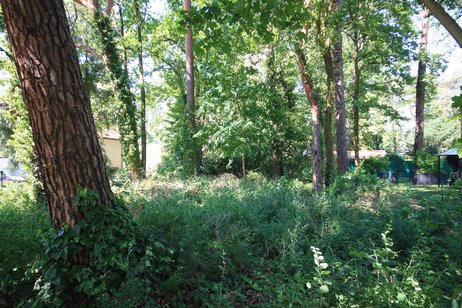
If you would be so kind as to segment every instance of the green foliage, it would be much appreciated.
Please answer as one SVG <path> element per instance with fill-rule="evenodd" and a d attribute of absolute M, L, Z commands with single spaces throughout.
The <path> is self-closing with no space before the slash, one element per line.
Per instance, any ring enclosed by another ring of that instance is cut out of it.
<path fill-rule="evenodd" d="M 434 215 L 431 208 L 415 209 L 409 207 L 409 199 L 413 196 L 400 192 L 396 195 L 386 184 L 375 176 L 361 171 L 341 177 L 324 196 L 312 197 L 306 186 L 284 178 L 277 182 L 268 181 L 252 174 L 250 179 L 233 186 L 211 185 L 206 179 L 191 181 L 187 186 L 180 182 L 163 183 L 161 178 L 151 189 L 143 188 L 145 196 L 157 196 L 151 201 L 143 201 L 138 197 L 129 202 L 141 227 L 158 238 L 163 238 L 179 253 L 173 274 L 156 286 L 158 300 L 166 300 L 173 305 L 248 305 L 253 302 L 262 305 L 284 305 L 295 304 L 315 306 L 323 302 L 332 306 L 382 306 L 390 303 L 419 306 L 447 302 L 441 294 L 458 294 L 458 258 L 456 234 L 461 231 L 458 226 L 446 243 L 440 237 L 443 226 L 455 226 L 451 221 L 455 214 L 441 213 Z M 450 266 L 440 267 L 443 255 L 450 251 Z M 443 282 L 437 277 L 447 270 L 450 276 Z M 444 293 L 447 285 L 455 282 L 449 293 Z M 311 251 L 313 245 L 326 252 L 321 255 L 320 250 Z M 444 246 L 431 246 L 436 240 Z M 306 282 L 310 283 L 311 289 L 306 288 Z M 389 204 L 397 206 L 390 209 Z M 451 298 L 458 295 L 446 295 Z"/>
<path fill-rule="evenodd" d="M 250 173 L 247 180 L 198 178 L 187 182 L 158 178 L 135 184 L 127 183 L 115 190 L 134 217 L 120 204 L 114 208 L 97 206 L 92 192 L 80 191 L 78 201 L 85 218 L 72 229 L 64 228 L 58 237 L 52 229 L 43 240 L 47 253 L 41 254 L 35 237 L 30 237 L 31 224 L 22 224 L 27 232 L 18 234 L 14 240 L 30 246 L 21 262 L 11 257 L 18 247 L 2 236 L 2 251 L 1 268 L 15 274 L 3 280 L 4 290 L 17 290 L 12 293 L 1 293 L 5 302 L 14 304 L 9 294 L 17 299 L 34 298 L 31 302 L 41 305 L 63 305 L 67 304 L 133 306 L 145 305 L 194 306 L 288 306 L 379 307 L 388 305 L 425 307 L 446 306 L 462 292 L 461 273 L 462 261 L 460 213 L 454 205 L 458 197 L 447 196 L 443 203 L 436 189 L 409 192 L 407 186 L 388 186 L 374 175 L 359 171 L 341 176 L 329 190 L 313 196 L 311 185 L 283 178 L 279 181 L 271 181 L 255 173 Z M 35 207 L 24 207 L 21 201 L 21 211 L 1 211 L 0 232 L 8 237 L 15 234 L 5 222 L 15 217 L 35 217 Z M 33 281 L 37 279 L 34 294 L 18 292 Z M 1 196 L 6 205 L 16 199 L 16 192 Z M 79 256 L 88 262 L 76 262 L 75 256 Z M 39 266 L 32 267 L 40 255 Z M 31 200 L 24 197 L 25 203 L 32 205 Z M 39 208 L 45 217 L 45 208 Z"/>
<path fill-rule="evenodd" d="M 385 157 L 372 157 L 365 159 L 361 162 L 360 167 L 360 169 L 362 169 L 366 171 L 366 172 L 373 173 L 387 169 L 387 168 L 389 164 L 389 160 Z"/>
<path fill-rule="evenodd" d="M 452 107 L 454 108 L 461 109 L 462 111 L 462 94 L 457 96 L 452 97 L 452 102 L 453 100 Z M 462 86 L 461 88 L 461 93 L 462 91 Z"/>
<path fill-rule="evenodd" d="M 423 174 L 428 173 L 434 173 L 438 172 L 438 161 L 436 157 L 432 154 L 425 151 L 419 151 L 416 156 L 415 161 L 416 161 L 417 169 L 418 172 Z"/>
<path fill-rule="evenodd" d="M 406 168 L 405 160 L 404 159 L 401 155 L 393 153 L 390 153 L 386 155 L 387 160 L 389 161 L 389 166 L 387 167 L 391 170 L 395 172 L 405 172 Z"/>
<path fill-rule="evenodd" d="M 197 153 L 195 150 L 200 142 L 200 139 L 194 136 L 194 134 L 190 131 L 187 119 L 185 95 L 170 104 L 169 105 L 169 125 L 163 133 L 163 137 L 169 158 L 162 167 L 162 172 L 172 172 L 179 176 L 191 176 L 195 174 L 196 166 Z"/>
<path fill-rule="evenodd" d="M 116 43 L 115 32 L 112 28 L 110 17 L 104 15 L 98 8 L 94 12 L 94 22 L 98 30 L 98 37 L 107 58 L 107 64 L 113 81 L 116 86 L 118 101 L 120 102 L 117 117 L 118 126 L 124 161 L 132 173 L 132 177 L 136 178 L 141 175 L 141 169 L 140 152 L 138 146 L 138 133 L 136 113 L 136 108 L 133 95 L 130 90 L 130 84 L 128 72 L 123 68 L 121 58 Z"/>
<path fill-rule="evenodd" d="M 34 161 L 32 147 L 33 142 L 31 129 L 27 112 L 27 108 L 23 100 L 21 89 L 18 87 L 19 81 L 16 75 L 16 68 L 11 60 L 7 59 L 1 61 L 1 66 L 5 71 L 8 77 L 1 79 L 0 84 L 5 88 L 0 98 L 8 105 L 8 109 L 1 111 L 0 116 L 1 136 L 2 156 L 11 158 L 16 165 L 21 165 L 29 171 L 34 171 L 35 167 L 33 161 Z"/>
<path fill-rule="evenodd" d="M 324 305 L 324 300 L 323 298 L 325 294 L 329 293 L 329 286 L 333 285 L 329 278 L 331 272 L 328 268 L 328 263 L 326 263 L 325 259 L 322 253 L 318 248 L 311 246 L 311 249 L 313 253 L 313 257 L 315 265 L 315 274 L 312 279 L 315 285 L 314 293 L 315 292 L 319 294 L 319 305 L 322 306 Z M 306 285 L 309 290 L 313 287 L 311 283 L 307 281 Z"/>
<path fill-rule="evenodd" d="M 146 44 L 146 53 L 163 79 L 162 85 L 150 87 L 150 99 L 170 108 L 163 133 L 166 150 L 165 173 L 190 177 L 197 168 L 197 147 L 203 146 L 203 169 L 206 173 L 241 172 L 243 160 L 249 173 L 245 181 L 229 175 L 214 179 L 200 177 L 186 181 L 158 178 L 141 183 L 128 183 L 126 169 L 114 176 L 114 189 L 130 212 L 119 202 L 115 208 L 97 206 L 95 196 L 86 190 L 79 193 L 78 204 L 85 218 L 73 228 L 47 231 L 43 240 L 45 251 L 41 255 L 34 226 L 45 229 L 46 211 L 23 193 L 2 191 L 0 214 L 0 306 L 25 303 L 40 306 L 227 306 L 382 307 L 386 306 L 421 307 L 444 306 L 461 298 L 461 239 L 460 212 L 453 199 L 441 202 L 440 195 L 414 193 L 407 187 L 392 187 L 371 173 L 404 163 L 399 156 L 365 160 L 357 171 L 340 176 L 325 192 L 313 195 L 311 185 L 291 178 L 310 178 L 311 168 L 306 152 L 310 137 L 309 109 L 301 89 L 295 62 L 290 53 L 295 41 L 305 40 L 309 56 L 309 68 L 320 106 L 324 112 L 327 91 L 322 56 L 338 22 L 344 22 L 345 87 L 348 97 L 353 97 L 353 57 L 358 56 L 361 72 L 359 95 L 354 104 L 360 107 L 361 124 L 379 122 L 362 130 L 361 143 L 376 147 L 397 148 L 399 140 L 385 141 L 387 121 L 375 121 L 385 115 L 397 123 L 401 118 L 390 103 L 411 80 L 408 69 L 415 37 L 412 27 L 412 7 L 408 1 L 345 1 L 342 14 L 328 14 L 327 1 L 311 1 L 309 10 L 302 1 L 199 1 L 193 4 L 190 17 L 186 19 L 180 0 L 173 0 L 162 20 L 145 23 L 142 34 Z M 129 70 L 123 68 L 118 43 L 127 49 L 127 63 L 130 68 L 139 47 L 131 28 L 135 24 L 133 2 L 118 1 L 127 32 L 119 38 L 113 29 L 114 21 L 97 10 L 92 25 L 81 27 L 91 16 L 70 6 L 68 12 L 77 41 L 86 46 L 97 40 L 96 55 L 80 55 L 85 85 L 92 98 L 98 127 L 109 127 L 118 122 L 128 167 L 138 165 L 136 111 Z M 25 109 L 16 87 L 17 81 L 12 79 L 8 96 L 11 114 L 4 118 L 4 129 L 18 156 L 28 157 L 32 150 Z M 197 131 L 189 131 L 184 95 L 184 33 L 186 22 L 193 25 L 196 80 Z M 432 106 L 426 132 L 426 144 L 442 146 L 452 140 L 457 123 L 446 124 L 444 120 L 454 112 Z M 278 181 L 269 181 L 277 163 L 281 164 L 286 175 Z M 416 160 L 421 169 L 433 169 L 430 156 Z M 96 58 L 98 54 L 107 54 L 109 74 Z M 432 72 L 440 70 L 440 62 L 430 64 Z M 300 31 L 306 24 L 310 30 L 307 34 Z M 456 96 L 455 107 L 460 105 Z"/>
<path fill-rule="evenodd" d="M 84 217 L 79 223 L 72 228 L 64 228 L 58 231 L 51 230 L 44 235 L 42 242 L 45 249 L 45 255 L 41 258 L 38 270 L 39 276 L 33 289 L 37 292 L 32 302 L 36 304 L 57 306 L 70 304 L 76 302 L 83 304 L 104 304 L 137 305 L 144 302 L 151 291 L 149 282 L 155 280 L 156 265 L 163 251 L 167 254 L 165 260 L 169 261 L 168 252 L 160 242 L 151 241 L 146 237 L 140 234 L 129 213 L 124 206 L 119 203 L 114 208 L 98 205 L 95 194 L 86 190 L 81 190 L 77 197 L 77 204 Z"/>
<path fill-rule="evenodd" d="M 42 252 L 40 242 L 40 237 L 37 232 L 39 230 L 47 230 L 50 224 L 48 215 L 48 211 L 45 204 L 35 202 L 33 198 L 33 190 L 26 184 L 11 183 L 0 189 L 0 306 L 13 306 L 17 304 L 19 300 L 27 297 L 31 286 L 36 278 L 33 269 Z"/>
<path fill-rule="evenodd" d="M 357 198 L 359 192 L 373 192 L 377 193 L 382 190 L 385 190 L 389 184 L 388 182 L 379 179 L 374 171 L 372 172 L 364 171 L 366 170 L 360 168 L 354 172 L 349 172 L 343 175 L 336 178 L 333 184 L 326 190 L 329 194 L 334 196 L 339 195 L 339 196 L 344 195 L 353 200 Z"/>

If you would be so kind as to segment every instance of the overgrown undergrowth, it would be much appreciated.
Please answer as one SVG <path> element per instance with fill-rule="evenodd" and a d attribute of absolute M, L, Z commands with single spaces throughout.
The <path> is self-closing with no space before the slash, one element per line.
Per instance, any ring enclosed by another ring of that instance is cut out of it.
<path fill-rule="evenodd" d="M 358 173 L 344 176 L 321 195 L 313 195 L 311 186 L 295 180 L 269 181 L 253 173 L 245 182 L 231 176 L 212 179 L 201 178 L 185 182 L 163 179 L 156 179 L 115 188 L 121 204 L 125 204 L 131 215 L 122 206 L 112 210 L 93 209 L 91 195 L 81 199 L 81 206 L 88 212 L 79 230 L 65 230 L 58 238 L 55 231 L 40 236 L 36 230 L 47 230 L 46 208 L 36 204 L 21 191 L 2 193 L 0 215 L 0 304 L 34 303 L 38 305 L 59 305 L 79 302 L 101 306 L 142 306 L 298 306 L 384 307 L 389 306 L 443 307 L 462 302 L 462 251 L 461 204 L 458 198 L 447 196 L 443 201 L 435 188 L 426 195 L 404 186 L 390 186 L 374 177 Z M 90 253 L 90 266 L 76 266 L 69 263 L 70 256 L 83 249 Z M 38 238 L 44 238 L 46 253 L 38 243 Z M 6 240 L 13 232 L 16 239 Z M 21 196 L 20 202 L 9 196 Z M 22 252 L 22 258 L 11 257 Z M 27 223 L 33 216 L 35 223 Z"/>

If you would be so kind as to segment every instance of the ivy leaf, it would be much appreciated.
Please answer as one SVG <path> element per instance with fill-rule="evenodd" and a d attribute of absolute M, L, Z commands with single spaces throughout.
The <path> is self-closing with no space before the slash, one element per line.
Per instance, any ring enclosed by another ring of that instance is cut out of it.
<path fill-rule="evenodd" d="M 455 108 L 462 109 L 462 93 L 461 95 L 452 97 L 452 102 L 453 100 L 452 107 Z M 461 90 L 462 92 L 462 88 L 461 86 Z"/>

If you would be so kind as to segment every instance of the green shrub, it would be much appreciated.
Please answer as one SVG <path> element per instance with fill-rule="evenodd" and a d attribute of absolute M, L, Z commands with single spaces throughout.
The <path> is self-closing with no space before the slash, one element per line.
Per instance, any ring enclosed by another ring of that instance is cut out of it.
<path fill-rule="evenodd" d="M 406 168 L 405 161 L 403 157 L 401 155 L 393 153 L 390 153 L 385 156 L 385 157 L 389 162 L 388 168 L 389 168 L 395 172 L 404 172 Z"/>
<path fill-rule="evenodd" d="M 415 160 L 416 158 L 417 171 L 422 174 L 430 173 L 434 173 L 438 172 L 438 162 L 437 158 L 433 155 L 427 152 L 423 151 L 419 151 L 417 154 Z"/>
<path fill-rule="evenodd" d="M 327 191 L 334 195 L 340 196 L 345 195 L 349 195 L 354 199 L 358 196 L 357 193 L 360 192 L 364 192 L 368 191 L 373 192 L 377 192 L 386 188 L 389 183 L 379 179 L 374 173 L 370 173 L 365 171 L 365 169 L 361 168 L 353 172 L 349 172 L 343 175 L 336 178 L 334 184 L 327 188 Z"/>
<path fill-rule="evenodd" d="M 389 165 L 389 160 L 385 157 L 371 157 L 362 161 L 359 168 L 369 173 L 374 173 L 377 171 L 382 171 L 386 169 Z"/>
<path fill-rule="evenodd" d="M 45 254 L 42 258 L 38 269 L 40 276 L 36 282 L 34 288 L 37 293 L 32 302 L 39 305 L 66 306 L 77 303 L 81 305 L 93 305 L 104 302 L 138 305 L 146 300 L 151 290 L 150 286 L 157 271 L 152 269 L 158 261 L 158 257 L 167 250 L 162 244 L 142 235 L 138 230 L 126 208 L 118 202 L 115 207 L 101 206 L 97 205 L 97 197 L 92 191 L 82 190 L 77 195 L 77 204 L 84 217 L 80 222 L 71 229 L 65 227 L 57 232 L 53 229 L 47 232 L 42 240 L 45 250 Z"/>

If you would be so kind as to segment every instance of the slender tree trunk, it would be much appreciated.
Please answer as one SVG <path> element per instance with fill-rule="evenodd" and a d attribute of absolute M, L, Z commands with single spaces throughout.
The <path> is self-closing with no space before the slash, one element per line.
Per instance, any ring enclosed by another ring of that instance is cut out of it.
<path fill-rule="evenodd" d="M 336 145 L 337 151 L 337 158 L 338 170 L 341 175 L 348 171 L 348 142 L 346 132 L 345 99 L 344 101 L 344 84 L 343 61 L 342 32 L 343 27 L 340 20 L 335 30 L 333 45 L 332 56 L 333 62 L 334 84 L 334 88 L 336 107 L 336 136 L 337 141 Z M 343 0 L 331 0 L 335 12 L 341 15 Z"/>
<path fill-rule="evenodd" d="M 323 168 L 322 159 L 321 136 L 321 113 L 316 99 L 312 82 L 306 70 L 306 61 L 303 52 L 300 48 L 297 48 L 295 52 L 296 56 L 302 84 L 306 97 L 310 104 L 312 120 L 312 142 L 311 147 L 313 174 L 313 183 L 315 191 L 320 192 L 322 189 L 323 178 L 322 173 L 322 166 Z"/>
<path fill-rule="evenodd" d="M 245 155 L 243 155 L 241 156 L 242 172 L 242 178 L 245 179 L 246 179 L 246 162 Z"/>
<path fill-rule="evenodd" d="M 415 155 L 418 151 L 422 149 L 424 145 L 424 118 L 425 96 L 425 86 L 426 64 L 425 55 L 427 47 L 428 41 L 429 19 L 430 10 L 425 7 L 423 11 L 422 29 L 420 51 L 420 58 L 418 66 L 418 73 L 416 87 L 416 127 L 415 131 L 414 152 Z"/>
<path fill-rule="evenodd" d="M 360 156 L 359 154 L 360 150 L 359 123 L 359 109 L 358 105 L 355 104 L 353 107 L 353 133 L 354 135 L 353 140 L 354 146 L 355 166 L 358 167 L 360 163 Z"/>
<path fill-rule="evenodd" d="M 130 90 L 130 85 L 128 73 L 123 67 L 119 52 L 116 46 L 114 35 L 114 31 L 111 25 L 109 16 L 106 16 L 98 9 L 93 10 L 94 18 L 97 28 L 99 37 L 108 60 L 108 65 L 111 77 L 116 86 L 119 101 L 121 102 L 120 107 L 120 111 L 118 115 L 118 126 L 121 137 L 122 151 L 124 161 L 130 171 L 131 179 L 135 180 L 141 176 L 141 167 L 140 153 L 138 145 L 138 139 L 139 135 L 136 120 L 136 108 L 133 95 Z"/>
<path fill-rule="evenodd" d="M 141 8 L 139 4 L 139 0 L 134 0 L 134 6 L 136 15 L 137 23 L 138 54 L 138 60 L 140 83 L 140 98 L 141 104 L 140 113 L 141 117 L 140 121 L 141 131 L 140 129 L 141 139 L 141 159 L 142 175 L 144 179 L 146 176 L 147 146 L 146 119 L 146 91 L 144 75 L 143 50 L 144 50 L 142 33 L 143 21 L 142 15 Z"/>
<path fill-rule="evenodd" d="M 185 35 L 186 66 L 186 100 L 187 114 L 190 138 L 191 145 L 193 146 L 193 158 L 194 170 L 195 174 L 198 174 L 200 170 L 200 164 L 201 164 L 199 160 L 201 151 L 199 149 L 193 137 L 196 131 L 195 106 L 195 95 L 194 91 L 195 89 L 194 72 L 193 35 L 191 21 L 187 19 L 187 31 Z M 184 0 L 184 9 L 188 19 L 189 17 L 191 6 L 191 0 Z"/>
<path fill-rule="evenodd" d="M 460 119 L 460 136 L 462 139 L 462 116 Z"/>
<path fill-rule="evenodd" d="M 119 9 L 120 27 L 120 35 L 122 39 L 125 37 L 125 30 L 124 11 L 122 5 L 119 5 Z M 124 68 L 128 75 L 128 53 L 126 45 L 122 42 L 123 57 L 122 60 Z"/>
<path fill-rule="evenodd" d="M 76 205 L 76 192 L 79 187 L 91 189 L 99 195 L 99 204 L 113 206 L 113 197 L 105 171 L 104 163 L 88 98 L 85 92 L 76 52 L 62 1 L 24 0 L 1 0 L 4 17 L 18 71 L 25 100 L 28 108 L 40 173 L 48 201 L 52 225 L 56 228 L 60 228 L 65 224 L 72 227 L 83 217 Z"/>
<path fill-rule="evenodd" d="M 396 129 L 395 124 L 392 125 L 393 139 L 393 153 L 398 153 L 398 142 L 396 134 Z"/>
<path fill-rule="evenodd" d="M 354 137 L 353 138 L 354 148 L 355 162 L 355 166 L 359 166 L 360 160 L 359 153 L 360 147 L 359 124 L 359 103 L 360 91 L 361 73 L 359 53 L 360 53 L 360 47 L 358 41 L 355 42 L 356 48 L 356 52 L 354 58 L 354 82 L 353 105 L 353 118 L 354 122 L 353 129 L 353 133 Z"/>
<path fill-rule="evenodd" d="M 334 101 L 333 88 L 334 81 L 333 74 L 332 54 L 331 53 L 329 44 L 327 44 L 326 51 L 324 54 L 324 61 L 327 78 L 326 82 L 327 86 L 327 91 L 326 106 L 324 118 L 324 135 L 326 156 L 325 159 L 325 182 L 326 186 L 330 185 L 334 175 L 334 167 L 335 169 L 334 160 L 334 150 L 332 128 L 332 121 Z"/>
<path fill-rule="evenodd" d="M 189 118 L 192 124 L 193 116 L 195 109 L 194 84 L 194 65 L 193 44 L 193 40 L 192 27 L 190 21 L 188 21 L 187 31 L 185 37 L 186 59 L 186 83 L 187 107 Z M 184 0 L 184 9 L 189 18 L 189 16 L 191 5 L 191 0 Z"/>
<path fill-rule="evenodd" d="M 283 176 L 283 166 L 281 145 L 282 141 L 277 137 L 277 132 L 282 130 L 280 121 L 273 121 L 274 125 L 275 133 L 272 139 L 273 139 L 271 143 L 272 147 L 272 155 L 273 177 L 277 179 Z M 267 66 L 268 70 L 268 77 L 269 85 L 271 90 L 274 95 L 271 101 L 272 113 L 275 120 L 277 117 L 277 113 L 281 107 L 280 104 L 279 99 L 276 95 L 276 78 L 275 61 L 274 46 L 270 44 L 269 49 Z"/>
<path fill-rule="evenodd" d="M 435 0 L 422 0 L 423 4 L 425 5 L 444 27 L 456 41 L 462 49 L 462 27 L 446 12 L 442 6 L 438 4 Z"/>

